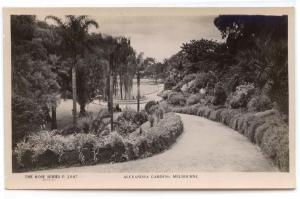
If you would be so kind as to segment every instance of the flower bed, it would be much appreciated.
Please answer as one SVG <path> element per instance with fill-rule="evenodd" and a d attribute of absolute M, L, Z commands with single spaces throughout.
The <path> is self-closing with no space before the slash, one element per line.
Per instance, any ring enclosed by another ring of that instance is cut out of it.
<path fill-rule="evenodd" d="M 174 108 L 173 109 L 174 112 L 187 114 L 196 115 L 215 121 L 220 122 L 236 130 L 240 133 L 244 135 L 253 143 L 258 145 L 266 156 L 281 170 L 284 171 L 289 171 L 289 130 L 288 126 L 282 119 L 279 113 L 274 109 L 256 113 L 251 112 L 247 112 L 240 109 L 229 109 L 222 107 L 194 105 L 195 106 Z"/>
<path fill-rule="evenodd" d="M 183 125 L 180 116 L 176 115 L 173 113 L 167 113 L 161 121 L 151 128 L 149 122 L 144 123 L 141 127 L 127 137 L 123 137 L 115 131 L 105 136 L 99 136 L 90 133 L 86 134 L 82 133 L 68 135 L 64 136 L 54 131 L 50 132 L 46 131 L 39 132 L 31 136 L 25 141 L 19 142 L 13 153 L 13 172 L 19 172 L 47 168 L 76 165 L 89 165 L 98 163 L 119 162 L 137 159 L 147 157 L 167 149 L 175 142 L 177 137 L 183 132 Z"/>

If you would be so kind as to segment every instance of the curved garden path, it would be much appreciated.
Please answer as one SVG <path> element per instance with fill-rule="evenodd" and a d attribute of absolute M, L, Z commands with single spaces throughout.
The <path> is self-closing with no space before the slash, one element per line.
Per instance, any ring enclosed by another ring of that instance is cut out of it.
<path fill-rule="evenodd" d="M 211 121 L 201 117 L 189 115 L 179 114 L 183 120 L 184 126 L 184 131 L 172 148 L 164 152 L 145 159 L 121 163 L 107 164 L 100 164 L 92 166 L 77 167 L 49 170 L 49 172 L 191 172 L 196 171 L 200 172 L 207 171 L 225 171 L 229 172 L 248 171 L 278 171 L 264 156 L 258 148 L 247 140 L 248 139 L 235 131 L 219 123 Z"/>

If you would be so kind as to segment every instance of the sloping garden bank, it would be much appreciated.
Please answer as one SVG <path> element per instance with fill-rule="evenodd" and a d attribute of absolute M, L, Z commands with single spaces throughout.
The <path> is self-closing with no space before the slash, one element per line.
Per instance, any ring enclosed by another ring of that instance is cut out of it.
<path fill-rule="evenodd" d="M 149 122 L 144 123 L 142 126 L 129 135 L 125 137 L 122 136 L 116 132 L 113 132 L 105 136 L 100 136 L 90 133 L 82 133 L 67 135 L 63 135 L 59 134 L 55 131 L 45 131 L 39 132 L 31 136 L 25 141 L 18 143 L 13 154 L 13 171 L 18 172 L 49 168 L 62 167 L 76 165 L 90 165 L 100 163 L 120 162 L 138 159 L 148 157 L 161 152 L 167 149 L 175 142 L 177 138 L 183 131 L 183 124 L 180 117 L 173 113 L 168 113 L 152 128 Z"/>
<path fill-rule="evenodd" d="M 244 111 L 240 109 L 236 109 L 224 108 L 224 106 L 206 106 L 197 104 L 192 106 L 178 107 L 172 108 L 173 111 L 179 113 L 195 115 L 203 117 L 215 121 L 220 122 L 244 135 L 253 143 L 258 145 L 266 156 L 277 166 L 280 170 L 288 172 L 289 170 L 289 134 L 288 125 L 281 120 L 279 112 L 274 109 L 255 113 Z"/>

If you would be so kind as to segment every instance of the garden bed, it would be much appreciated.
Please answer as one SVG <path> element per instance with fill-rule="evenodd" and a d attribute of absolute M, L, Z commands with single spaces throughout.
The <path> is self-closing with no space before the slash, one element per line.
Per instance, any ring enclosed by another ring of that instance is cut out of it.
<path fill-rule="evenodd" d="M 173 108 L 172 111 L 179 113 L 195 115 L 203 117 L 215 121 L 220 122 L 244 135 L 253 143 L 258 145 L 266 156 L 277 166 L 280 170 L 288 172 L 289 170 L 289 131 L 288 124 L 284 123 L 278 111 L 274 110 L 274 109 L 261 112 L 247 112 L 240 109 L 230 109 L 220 106 L 219 107 L 213 106 L 205 106 L 197 104 L 197 105 L 182 107 Z"/>
<path fill-rule="evenodd" d="M 127 136 L 122 136 L 116 132 L 113 132 L 105 136 L 99 136 L 90 133 L 86 134 L 82 133 L 67 135 L 65 136 L 60 134 L 55 131 L 50 132 L 46 131 L 39 132 L 31 136 L 25 141 L 19 142 L 13 153 L 13 172 L 20 172 L 43 169 L 80 165 L 90 165 L 100 163 L 120 162 L 138 159 L 148 157 L 161 152 L 167 149 L 175 142 L 177 137 L 183 132 L 183 125 L 180 116 L 173 113 L 168 113 L 154 126 L 151 128 L 149 122 L 144 123 L 142 126 Z"/>

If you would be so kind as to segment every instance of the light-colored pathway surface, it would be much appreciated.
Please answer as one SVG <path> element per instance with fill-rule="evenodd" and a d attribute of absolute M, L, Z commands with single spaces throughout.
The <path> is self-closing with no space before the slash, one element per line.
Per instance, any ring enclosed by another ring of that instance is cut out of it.
<path fill-rule="evenodd" d="M 184 126 L 184 132 L 178 139 L 172 148 L 164 152 L 145 159 L 121 163 L 107 164 L 100 164 L 92 166 L 77 167 L 49 170 L 49 172 L 194 172 L 216 171 L 225 172 L 234 172 L 253 171 L 258 172 L 279 171 L 271 165 L 270 161 L 266 159 L 260 150 L 254 145 L 247 140 L 248 139 L 235 131 L 219 123 L 214 122 L 201 117 L 189 115 L 179 114 L 183 120 Z"/>

